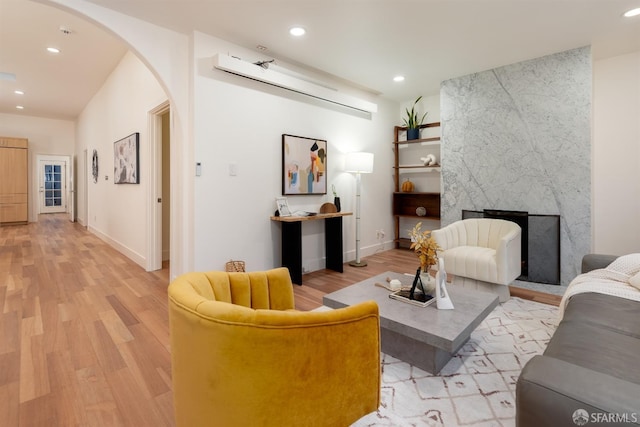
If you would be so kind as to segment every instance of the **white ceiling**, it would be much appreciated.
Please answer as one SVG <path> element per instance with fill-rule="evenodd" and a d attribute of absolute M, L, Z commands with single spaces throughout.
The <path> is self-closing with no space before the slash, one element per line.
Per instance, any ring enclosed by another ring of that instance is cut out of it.
<path fill-rule="evenodd" d="M 401 102 L 436 93 L 442 80 L 591 44 L 595 58 L 603 58 L 640 50 L 640 17 L 623 18 L 622 13 L 640 5 L 638 0 L 87 0 L 99 5 L 188 34 L 194 30 L 213 35 L 252 49 L 261 44 L 269 49 L 261 54 L 266 59 L 277 58 L 322 71 L 353 82 L 385 97 Z M 11 72 L 19 76 L 15 82 L 0 80 L 0 112 L 67 118 L 75 118 L 124 54 L 125 47 L 102 30 L 71 15 L 29 0 L 0 0 L 0 72 Z M 288 29 L 295 25 L 306 27 L 307 34 L 298 40 L 288 34 Z M 54 58 L 43 50 L 49 44 L 58 44 L 64 52 Z M 27 93 L 20 101 L 13 93 L 13 88 L 22 87 Z M 59 31 L 60 24 L 75 30 L 67 37 Z M 406 76 L 404 83 L 394 83 L 392 79 L 397 73 Z M 18 101 L 25 105 L 24 112 L 17 112 L 15 106 Z"/>
<path fill-rule="evenodd" d="M 0 113 L 18 114 L 74 120 L 115 67 L 126 51 L 124 44 L 93 24 L 57 9 L 27 0 L 0 0 L 0 72 L 16 74 L 16 81 L 0 80 Z M 62 52 L 56 56 L 45 51 L 48 46 L 58 47 Z M 58 29 L 62 24 L 74 32 L 66 36 Z M 20 96 L 13 93 L 17 89 L 26 93 Z M 24 105 L 24 110 L 16 110 L 16 105 Z"/>

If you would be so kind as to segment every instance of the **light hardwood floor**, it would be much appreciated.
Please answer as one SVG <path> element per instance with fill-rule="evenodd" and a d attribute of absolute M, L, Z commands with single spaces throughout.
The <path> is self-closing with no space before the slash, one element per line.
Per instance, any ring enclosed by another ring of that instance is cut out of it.
<path fill-rule="evenodd" d="M 0 316 L 0 426 L 173 426 L 173 422 L 166 287 L 168 282 L 168 270 L 148 273 L 77 224 L 70 223 L 61 215 L 40 215 L 39 222 L 23 226 L 0 226 L 0 302 L 2 309 Z"/>
<path fill-rule="evenodd" d="M 79 225 L 68 222 L 64 215 L 40 215 L 39 222 L 21 226 L 0 226 L 0 398 L 0 425 L 9 427 L 46 426 L 174 426 L 173 421 L 167 302 L 168 268 L 150 274 Z M 320 306 L 323 295 L 387 270 L 409 272 L 415 270 L 415 256 L 407 250 L 390 250 L 365 258 L 369 265 L 363 269 L 346 266 L 343 274 L 324 270 L 304 275 L 304 286 L 294 286 L 297 309 L 306 310 Z M 521 297 L 556 304 L 559 298 L 525 290 Z"/>

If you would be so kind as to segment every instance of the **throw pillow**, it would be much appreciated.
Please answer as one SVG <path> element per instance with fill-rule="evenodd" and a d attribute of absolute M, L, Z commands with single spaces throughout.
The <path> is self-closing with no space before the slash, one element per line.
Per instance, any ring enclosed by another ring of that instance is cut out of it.
<path fill-rule="evenodd" d="M 625 255 L 619 257 L 610 264 L 607 268 L 609 270 L 617 271 L 617 272 L 632 276 L 640 272 L 640 253 L 634 253 Z"/>
<path fill-rule="evenodd" d="M 640 272 L 637 273 L 629 279 L 629 284 L 639 289 L 640 289 Z"/>

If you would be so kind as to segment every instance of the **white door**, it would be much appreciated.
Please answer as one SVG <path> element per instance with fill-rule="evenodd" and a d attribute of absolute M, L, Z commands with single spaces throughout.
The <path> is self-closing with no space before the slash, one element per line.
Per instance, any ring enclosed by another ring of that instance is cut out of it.
<path fill-rule="evenodd" d="M 54 213 L 67 211 L 67 161 L 44 160 L 40 160 L 40 213 Z"/>

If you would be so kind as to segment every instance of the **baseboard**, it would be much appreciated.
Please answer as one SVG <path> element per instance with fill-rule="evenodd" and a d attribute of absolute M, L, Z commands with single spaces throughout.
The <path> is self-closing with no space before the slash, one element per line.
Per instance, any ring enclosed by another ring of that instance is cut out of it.
<path fill-rule="evenodd" d="M 144 269 L 146 268 L 146 258 L 105 234 L 89 225 L 88 230 L 110 246 L 130 259 Z"/>

